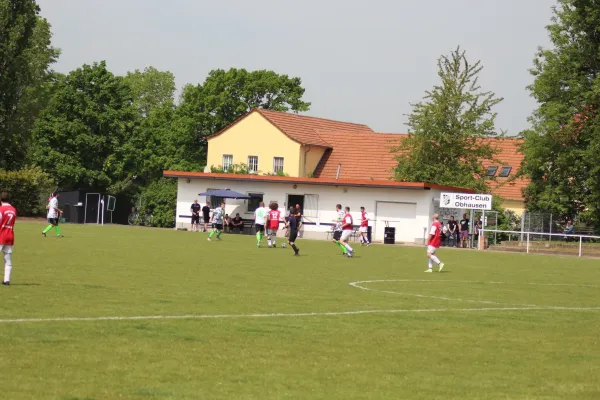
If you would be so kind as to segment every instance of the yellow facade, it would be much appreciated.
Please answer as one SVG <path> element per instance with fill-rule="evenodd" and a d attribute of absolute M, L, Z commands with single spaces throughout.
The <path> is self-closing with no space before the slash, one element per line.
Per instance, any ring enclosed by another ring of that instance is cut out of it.
<path fill-rule="evenodd" d="M 314 172 L 326 149 L 322 147 L 316 146 L 304 145 L 301 149 L 302 154 L 301 159 L 305 161 L 303 163 L 302 174 L 303 177 L 307 177 Z"/>
<path fill-rule="evenodd" d="M 505 209 L 510 210 L 514 212 L 518 215 L 522 215 L 522 214 L 525 210 L 525 205 L 523 201 L 515 200 L 503 200 L 501 204 L 501 207 Z"/>
<path fill-rule="evenodd" d="M 274 157 L 282 157 L 284 161 L 283 171 L 290 176 L 301 176 L 304 168 L 304 160 L 301 156 L 301 145 L 289 138 L 257 112 L 253 112 L 218 136 L 208 139 L 207 166 L 222 166 L 224 155 L 233 155 L 233 164 L 248 164 L 248 156 L 258 156 L 258 169 L 260 174 L 273 173 Z"/>

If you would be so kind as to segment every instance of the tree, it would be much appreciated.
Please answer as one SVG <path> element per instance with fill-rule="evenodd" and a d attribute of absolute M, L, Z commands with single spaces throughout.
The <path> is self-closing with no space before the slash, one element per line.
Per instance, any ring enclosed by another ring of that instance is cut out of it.
<path fill-rule="evenodd" d="M 598 114 L 600 102 L 600 4 L 594 0 L 560 0 L 548 29 L 553 49 L 538 49 L 531 72 L 535 79 L 529 90 L 540 105 L 530 119 L 532 128 L 522 133 L 525 139 L 522 149 L 526 157 L 520 172 L 530 177 L 531 183 L 525 190 L 527 208 L 532 211 L 551 211 L 564 220 L 575 217 L 600 229 L 600 165 L 597 158 L 600 153 L 600 121 Z"/>
<path fill-rule="evenodd" d="M 163 106 L 174 108 L 174 98 L 176 87 L 174 75 L 168 71 L 160 71 L 151 66 L 142 71 L 136 70 L 128 73 L 125 77 L 125 82 L 130 88 L 134 103 L 134 107 L 138 110 L 141 116 L 146 117 L 156 108 Z"/>
<path fill-rule="evenodd" d="M 448 56 L 442 56 L 438 61 L 438 74 L 442 83 L 433 87 L 432 91 L 427 91 L 423 101 L 413 105 L 413 110 L 408 117 L 409 133 L 393 151 L 398 151 L 398 165 L 395 169 L 395 179 L 399 181 L 416 181 L 470 188 L 482 191 L 488 190 L 481 160 L 494 158 L 495 151 L 493 147 L 481 140 L 485 138 L 497 136 L 494 124 L 496 114 L 491 109 L 502 100 L 490 92 L 483 92 L 478 84 L 478 76 L 483 68 L 479 61 L 474 64 L 469 64 L 464 51 L 457 49 Z"/>
<path fill-rule="evenodd" d="M 168 71 L 160 71 L 153 67 L 149 67 L 142 71 L 137 70 L 132 73 L 128 73 L 124 81 L 130 88 L 133 100 L 133 105 L 137 112 L 138 122 L 131 140 L 131 144 L 140 151 L 136 168 L 138 184 L 145 185 L 161 177 L 164 169 L 197 170 L 202 167 L 199 157 L 200 146 L 194 147 L 196 143 L 185 128 L 184 117 L 177 111 L 174 98 L 176 88 L 174 75 Z"/>
<path fill-rule="evenodd" d="M 130 90 L 121 77 L 117 77 L 107 70 L 105 62 L 84 66 L 68 74 L 59 84 L 50 104 L 43 112 L 34 129 L 35 146 L 32 155 L 32 161 L 57 180 L 60 187 L 77 188 L 89 188 L 116 193 L 121 192 L 131 180 L 139 156 L 138 149 L 130 139 L 135 125 L 135 113 Z"/>
<path fill-rule="evenodd" d="M 58 57 L 59 51 L 50 46 L 50 26 L 46 20 L 38 16 L 40 10 L 34 0 L 0 0 L 0 146 L 4 155 L 0 159 L 0 167 L 15 169 L 23 164 L 33 122 L 48 98 L 46 94 L 53 80 L 53 74 L 49 67 Z"/>
<path fill-rule="evenodd" d="M 216 132 L 228 125 L 240 116 L 254 108 L 261 108 L 285 112 L 289 111 L 298 112 L 307 111 L 311 103 L 302 101 L 305 90 L 301 85 L 301 78 L 291 78 L 287 75 L 279 75 L 272 71 L 262 70 L 249 72 L 244 69 L 232 69 L 225 71 L 220 69 L 211 71 L 203 84 L 195 86 L 189 85 L 184 88 L 180 107 L 182 115 L 189 118 L 188 123 L 191 123 L 190 129 L 199 142 L 206 136 Z"/>

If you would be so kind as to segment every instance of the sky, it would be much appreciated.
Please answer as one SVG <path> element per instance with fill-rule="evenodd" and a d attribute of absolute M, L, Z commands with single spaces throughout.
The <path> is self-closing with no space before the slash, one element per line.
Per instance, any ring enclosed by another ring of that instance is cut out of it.
<path fill-rule="evenodd" d="M 406 132 L 407 113 L 411 111 L 411 103 L 418 102 L 438 81 L 436 59 L 460 46 L 472 62 L 480 60 L 484 68 L 479 79 L 483 89 L 492 91 L 505 100 L 497 106 L 497 129 L 514 136 L 528 127 L 527 118 L 537 105 L 525 87 L 533 82 L 529 71 L 538 46 L 550 47 L 547 30 L 556 0 L 360 0 L 219 0 L 38 0 L 43 15 L 52 24 L 53 44 L 63 52 L 54 70 L 66 73 L 86 63 L 105 60 L 113 73 L 120 74 L 150 66 L 174 73 L 179 88 L 185 85 L 202 83 L 210 70 L 220 68 L 270 69 L 280 74 L 300 77 L 306 90 L 304 100 L 313 103 L 307 115 L 364 124 L 379 132 Z"/>

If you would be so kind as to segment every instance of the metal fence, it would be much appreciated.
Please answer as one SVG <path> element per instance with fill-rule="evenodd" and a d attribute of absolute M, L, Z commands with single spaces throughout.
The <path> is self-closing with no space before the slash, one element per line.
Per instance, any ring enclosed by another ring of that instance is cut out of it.
<path fill-rule="evenodd" d="M 481 231 L 484 238 L 483 248 L 487 249 L 489 248 L 513 252 L 532 253 L 554 255 L 565 255 L 593 257 L 600 257 L 600 236 L 592 235 L 574 234 L 512 231 L 498 230 L 487 230 L 485 229 Z M 482 249 L 481 243 L 479 248 Z"/>

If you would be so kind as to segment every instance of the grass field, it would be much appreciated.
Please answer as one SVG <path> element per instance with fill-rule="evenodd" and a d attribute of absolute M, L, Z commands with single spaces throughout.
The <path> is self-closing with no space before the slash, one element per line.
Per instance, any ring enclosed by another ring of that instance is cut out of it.
<path fill-rule="evenodd" d="M 343 258 L 331 243 L 299 240 L 302 257 L 293 257 L 291 249 L 257 249 L 253 237 L 225 235 L 223 242 L 206 242 L 206 234 L 130 227 L 63 226 L 64 239 L 41 238 L 42 223 L 21 223 L 18 227 L 11 287 L 0 287 L 0 399 L 380 399 L 600 399 L 600 264 L 597 260 L 449 249 L 439 252 L 449 271 L 427 275 L 424 249 L 381 246 L 357 249 L 355 259 Z"/>

